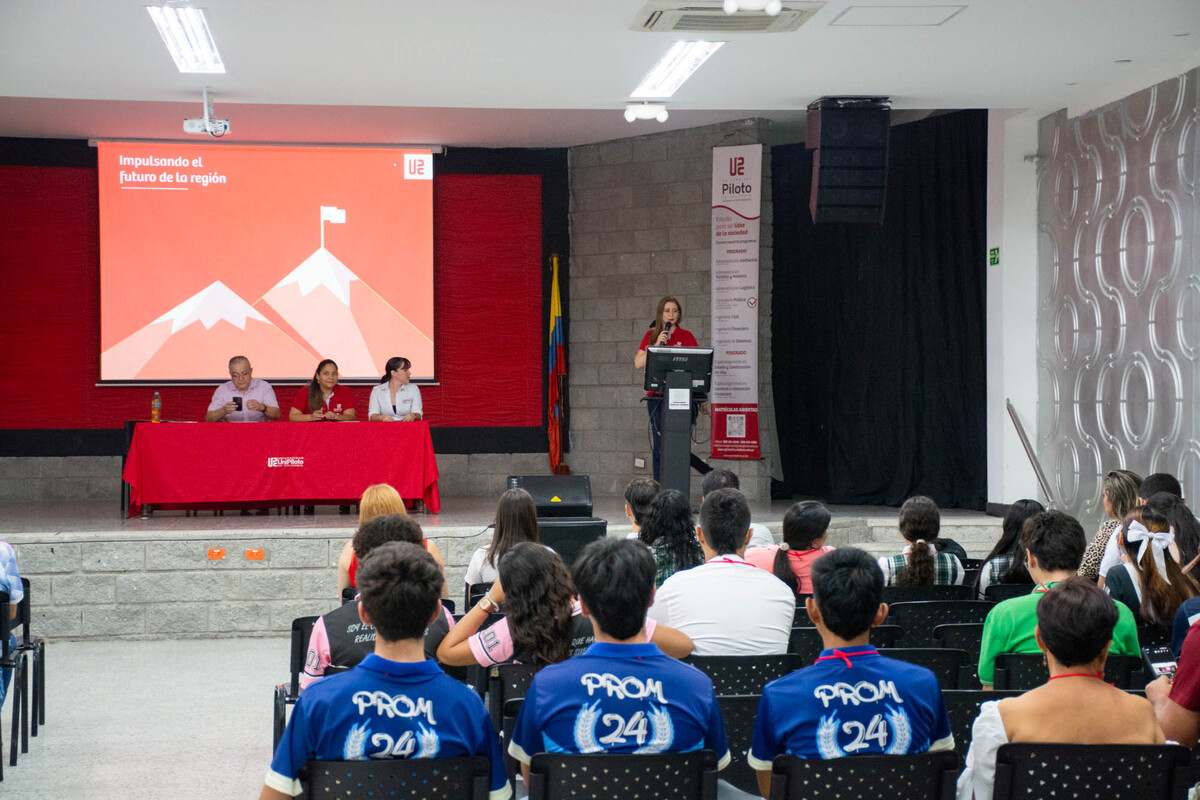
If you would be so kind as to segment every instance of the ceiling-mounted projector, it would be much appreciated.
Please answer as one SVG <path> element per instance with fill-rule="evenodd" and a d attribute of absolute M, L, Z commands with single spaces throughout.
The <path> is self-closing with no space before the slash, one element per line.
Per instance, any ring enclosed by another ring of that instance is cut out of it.
<path fill-rule="evenodd" d="M 215 118 L 208 88 L 204 88 L 203 93 L 203 117 L 186 119 L 183 123 L 183 131 L 188 134 L 199 135 L 207 134 L 215 138 L 222 137 L 230 131 L 230 121 L 226 119 L 219 119 Z"/>

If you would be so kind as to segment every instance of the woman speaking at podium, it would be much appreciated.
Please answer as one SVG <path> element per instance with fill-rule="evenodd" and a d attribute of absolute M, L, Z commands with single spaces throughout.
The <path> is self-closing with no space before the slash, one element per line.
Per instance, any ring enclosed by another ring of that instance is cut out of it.
<path fill-rule="evenodd" d="M 659 300 L 654 321 L 643 336 L 635 355 L 634 364 L 637 369 L 645 370 L 648 347 L 698 347 L 697 339 L 690 331 L 680 326 L 682 318 L 682 309 L 678 299 L 672 296 L 665 296 Z M 646 403 L 650 426 L 653 472 L 655 480 L 660 480 L 661 424 L 662 394 L 657 392 L 646 392 Z M 695 454 L 691 454 L 691 466 L 703 475 L 713 469 Z M 693 402 L 691 412 L 691 421 L 694 426 L 699 407 Z"/>

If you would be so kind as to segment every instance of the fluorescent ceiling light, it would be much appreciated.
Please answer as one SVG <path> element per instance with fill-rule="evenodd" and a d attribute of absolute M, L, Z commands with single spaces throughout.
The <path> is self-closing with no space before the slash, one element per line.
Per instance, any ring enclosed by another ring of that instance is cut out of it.
<path fill-rule="evenodd" d="M 641 82 L 630 95 L 634 98 L 669 98 L 679 89 L 682 84 L 725 43 L 697 41 L 689 42 L 680 41 L 675 43 L 659 61 L 643 78 Z"/>
<path fill-rule="evenodd" d="M 186 5 L 146 6 L 148 12 L 179 71 L 183 73 L 226 73 L 225 67 L 218 52 L 203 10 Z"/>

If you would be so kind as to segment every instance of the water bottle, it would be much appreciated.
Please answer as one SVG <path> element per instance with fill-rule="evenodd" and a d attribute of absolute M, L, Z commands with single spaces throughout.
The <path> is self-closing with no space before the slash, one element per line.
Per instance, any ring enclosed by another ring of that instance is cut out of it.
<path fill-rule="evenodd" d="M 151 422 L 158 423 L 161 421 L 161 415 L 162 403 L 161 396 L 159 391 L 155 391 L 153 397 L 151 405 Z"/>

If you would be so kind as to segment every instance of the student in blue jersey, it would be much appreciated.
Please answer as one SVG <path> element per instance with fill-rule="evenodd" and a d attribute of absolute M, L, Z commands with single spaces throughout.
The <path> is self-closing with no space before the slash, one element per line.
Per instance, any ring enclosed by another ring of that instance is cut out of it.
<path fill-rule="evenodd" d="M 432 556 L 420 546 L 406 542 L 391 542 L 375 548 L 358 569 L 359 613 L 363 622 L 376 628 L 375 650 L 352 670 L 315 683 L 300 697 L 270 765 L 259 800 L 278 800 L 302 794 L 299 772 L 309 760 L 360 760 L 390 758 L 447 758 L 485 755 L 491 762 L 490 800 L 507 800 L 511 796 L 498 739 L 482 702 L 469 688 L 444 674 L 435 662 L 425 660 L 423 637 L 426 627 L 441 614 L 442 574 Z"/>
<path fill-rule="evenodd" d="M 882 623 L 889 609 L 882 601 L 883 574 L 875 559 L 857 548 L 841 548 L 819 558 L 812 567 L 813 596 L 806 600 L 807 611 L 821 635 L 825 647 L 815 664 L 766 684 L 758 709 L 748 762 L 757 772 L 762 796 L 770 796 L 772 759 L 785 754 L 811 759 L 825 759 L 857 755 L 904 754 L 954 749 L 954 742 L 937 680 L 931 670 L 882 656 L 869 642 L 869 629 Z"/>
<path fill-rule="evenodd" d="M 527 783 L 532 756 L 541 753 L 606 753 L 629 754 L 679 752 L 708 749 L 716 753 L 719 768 L 724 768 L 731 759 L 711 679 L 695 668 L 666 656 L 657 646 L 644 640 L 646 613 L 654 594 L 655 560 L 641 543 L 625 539 L 601 539 L 586 546 L 574 565 L 574 579 L 584 614 L 591 619 L 596 641 L 584 653 L 538 671 L 526 695 L 509 748 L 509 754 L 522 765 L 522 773 Z M 749 797 L 723 783 L 721 797 Z"/>

